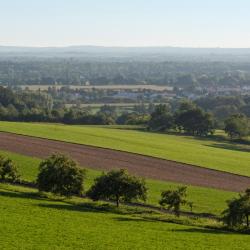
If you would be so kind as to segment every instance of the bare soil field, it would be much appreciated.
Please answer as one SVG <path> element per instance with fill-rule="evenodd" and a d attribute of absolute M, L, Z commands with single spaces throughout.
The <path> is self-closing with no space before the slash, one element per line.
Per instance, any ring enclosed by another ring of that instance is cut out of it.
<path fill-rule="evenodd" d="M 81 166 L 101 170 L 108 170 L 118 168 L 122 168 L 126 169 L 131 173 L 148 178 L 166 181 L 176 182 L 186 184 L 198 186 L 208 187 L 230 191 L 240 192 L 250 187 L 250 178 L 225 172 L 214 170 L 204 168 L 172 161 L 165 160 L 147 156 L 96 147 L 58 141 L 20 135 L 2 132 L 0 132 L 0 150 L 4 150 L 35 157 L 44 158 L 53 153 L 63 153 L 68 155 L 78 162 Z"/>

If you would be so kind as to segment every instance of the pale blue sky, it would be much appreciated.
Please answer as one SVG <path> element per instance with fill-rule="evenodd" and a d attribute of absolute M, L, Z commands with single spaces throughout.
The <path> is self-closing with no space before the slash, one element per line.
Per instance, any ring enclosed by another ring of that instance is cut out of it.
<path fill-rule="evenodd" d="M 0 45 L 45 46 L 88 45 L 123 46 L 160 46 L 205 47 L 250 47 L 250 0 L 0 0 Z"/>

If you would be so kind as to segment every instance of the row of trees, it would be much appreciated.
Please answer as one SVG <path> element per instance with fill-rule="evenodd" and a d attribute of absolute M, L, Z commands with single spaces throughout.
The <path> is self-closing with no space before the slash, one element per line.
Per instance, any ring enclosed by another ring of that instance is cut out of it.
<path fill-rule="evenodd" d="M 63 155 L 53 155 L 40 163 L 39 172 L 37 180 L 37 184 L 39 191 L 51 192 L 57 195 L 69 196 L 76 195 L 82 196 L 84 193 L 84 185 L 83 185 L 86 174 L 85 170 L 78 168 L 76 162 L 69 158 Z M 94 183 L 86 193 L 86 196 L 90 198 L 94 201 L 105 200 L 115 201 L 117 207 L 119 207 L 120 202 L 128 202 L 140 200 L 145 202 L 147 199 L 147 193 L 148 189 L 146 186 L 145 180 L 131 175 L 124 169 L 113 170 L 103 174 L 95 179 Z M 162 192 L 159 204 L 164 207 L 167 206 L 167 210 L 172 210 L 178 217 L 180 214 L 181 205 L 192 204 L 186 200 L 186 187 L 181 187 L 176 190 L 169 190 Z"/>
<path fill-rule="evenodd" d="M 155 111 L 151 115 L 148 125 L 149 129 L 153 131 L 169 131 L 173 130 L 178 131 L 183 131 L 188 134 L 202 136 L 206 136 L 209 134 L 213 134 L 216 127 L 216 123 L 211 113 L 205 111 L 198 107 L 192 102 L 183 102 L 175 112 L 171 113 L 167 105 L 160 105 L 156 106 Z M 224 121 L 224 129 L 231 139 L 241 139 L 248 136 L 250 133 L 250 126 L 249 119 L 243 114 L 233 114 Z"/>
<path fill-rule="evenodd" d="M 74 195 L 79 196 L 84 196 L 84 182 L 86 175 L 86 171 L 78 167 L 77 163 L 71 159 L 63 155 L 53 155 L 40 163 L 36 184 L 40 192 L 51 192 L 56 195 L 70 197 Z M 118 208 L 121 202 L 128 202 L 140 200 L 145 202 L 147 199 L 147 193 L 148 189 L 146 186 L 145 180 L 131 175 L 126 170 L 123 169 L 119 170 L 113 170 L 103 174 L 95 179 L 93 184 L 87 192 L 85 192 L 86 196 L 94 201 L 103 200 L 114 201 Z M 249 228 L 250 224 L 249 220 L 250 212 L 250 189 L 247 189 L 244 194 L 239 194 L 239 197 L 231 200 L 227 202 L 228 207 L 222 213 L 222 219 L 224 223 L 233 228 L 241 228 L 245 226 Z M 193 203 L 187 200 L 187 187 L 179 187 L 175 190 L 167 190 L 162 192 L 159 204 L 163 207 L 171 211 L 173 211 L 176 216 L 180 216 L 181 210 L 181 206 L 188 205 L 192 212 Z M 0 180 L 3 181 L 16 182 L 21 183 L 17 168 L 13 161 L 7 158 L 0 156 Z"/>
<path fill-rule="evenodd" d="M 130 113 L 126 112 L 120 113 L 114 107 L 106 105 L 102 106 L 99 111 L 93 114 L 88 108 L 75 107 L 67 108 L 62 105 L 54 105 L 53 100 L 50 96 L 42 92 L 14 92 L 7 88 L 0 87 L 0 120 L 17 121 L 48 122 L 60 122 L 70 124 L 88 124 L 99 125 L 120 124 L 139 125 L 137 124 L 148 125 L 149 130 L 156 131 L 167 131 L 171 130 L 182 131 L 189 134 L 203 136 L 213 133 L 214 129 L 218 127 L 218 122 L 215 121 L 211 113 L 203 110 L 196 104 L 190 101 L 185 101 L 178 103 L 154 105 L 152 104 L 147 107 L 142 104 L 134 107 L 134 112 Z M 248 135 L 250 131 L 248 118 L 245 115 L 236 113 L 225 120 L 224 129 L 232 139 L 237 138 L 241 138 Z M 240 105 L 241 101 L 237 98 L 217 98 L 214 102 L 221 103 L 230 103 L 233 101 L 236 105 Z M 203 99 L 196 102 L 210 110 L 212 100 Z"/>
<path fill-rule="evenodd" d="M 86 171 L 83 169 L 78 167 L 77 163 L 64 155 L 58 155 L 54 154 L 40 163 L 39 168 L 39 172 L 37 177 L 36 184 L 40 192 L 50 192 L 56 195 L 69 197 L 74 196 L 81 196 L 85 195 L 94 201 L 103 200 L 114 201 L 118 208 L 121 202 L 128 202 L 140 200 L 145 202 L 147 199 L 147 193 L 148 189 L 146 186 L 145 180 L 131 175 L 125 169 L 113 170 L 103 174 L 95 179 L 93 184 L 87 192 L 84 192 L 84 181 L 86 177 Z M 171 210 L 178 216 L 180 215 L 181 205 L 190 204 L 186 199 L 186 187 L 181 187 L 176 190 L 169 190 L 162 192 L 159 204 L 164 207 L 167 206 L 167 209 Z M 21 183 L 17 167 L 12 160 L 0 156 L 0 180 L 15 183 Z"/>
<path fill-rule="evenodd" d="M 221 128 L 223 128 L 224 123 L 223 125 L 225 119 L 226 119 L 233 114 L 243 114 L 248 117 L 250 117 L 250 99 L 249 95 L 242 95 L 236 94 L 232 96 L 217 96 L 211 95 L 205 96 L 196 100 L 195 101 L 196 104 L 203 109 L 208 112 L 214 113 L 213 114 L 217 121 L 217 126 Z"/>
<path fill-rule="evenodd" d="M 105 105 L 100 108 L 100 111 L 93 113 L 87 108 L 83 108 L 75 106 L 73 107 L 67 108 L 63 105 L 53 104 L 53 99 L 48 95 L 42 92 L 29 92 L 21 91 L 16 93 L 9 89 L 0 86 L 0 120 L 14 121 L 47 122 L 54 122 L 70 124 L 89 124 L 98 125 L 121 124 L 146 124 L 149 115 L 144 114 L 142 110 L 146 111 L 146 106 L 134 106 L 135 112 L 118 114 L 116 111 L 115 107 Z M 153 109 L 152 106 L 149 106 L 146 113 L 148 113 L 149 108 Z"/>

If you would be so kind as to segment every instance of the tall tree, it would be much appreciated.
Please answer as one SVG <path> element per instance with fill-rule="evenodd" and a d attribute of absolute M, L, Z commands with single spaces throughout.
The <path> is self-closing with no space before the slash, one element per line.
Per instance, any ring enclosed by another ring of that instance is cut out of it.
<path fill-rule="evenodd" d="M 187 106 L 181 106 L 179 110 L 176 112 L 175 117 L 175 122 L 179 130 L 183 130 L 187 133 L 194 135 L 205 136 L 214 132 L 214 122 L 213 118 L 211 114 L 203 111 L 202 109 L 195 106 L 191 106 L 189 105 Z"/>
<path fill-rule="evenodd" d="M 226 120 L 225 121 L 225 132 L 229 135 L 231 139 L 239 138 L 240 139 L 248 135 L 250 131 L 249 126 L 249 122 L 248 118 L 244 115 L 240 114 L 235 114 L 237 115 L 233 115 Z"/>
<path fill-rule="evenodd" d="M 100 177 L 96 178 L 94 184 L 87 193 L 87 196 L 94 200 L 106 199 L 115 201 L 118 208 L 121 201 L 129 202 L 133 200 L 141 199 L 141 200 L 145 201 L 147 197 L 147 189 L 144 180 L 128 174 L 126 170 L 120 169 L 122 170 L 114 170 L 109 172 L 105 174 L 103 173 Z"/>
<path fill-rule="evenodd" d="M 154 111 L 151 115 L 151 118 L 148 123 L 148 126 L 150 130 L 159 131 L 163 131 L 168 130 L 174 127 L 174 120 L 173 116 L 169 111 L 169 107 L 166 105 L 161 104 L 156 106 Z"/>
<path fill-rule="evenodd" d="M 69 158 L 63 155 L 55 154 L 43 161 L 41 163 L 39 167 L 39 172 L 37 180 L 37 183 L 39 191 L 52 192 L 52 193 L 65 196 L 80 195 L 83 193 L 83 183 L 85 175 L 85 171 L 77 166 L 76 162 Z"/>

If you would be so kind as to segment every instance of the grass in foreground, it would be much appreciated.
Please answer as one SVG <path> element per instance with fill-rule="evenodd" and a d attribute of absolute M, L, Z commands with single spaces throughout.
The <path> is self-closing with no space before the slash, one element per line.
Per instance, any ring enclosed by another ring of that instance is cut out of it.
<path fill-rule="evenodd" d="M 219 215 L 226 207 L 226 201 L 237 195 L 232 192 L 228 192 L 214 189 L 204 188 L 192 186 L 188 186 L 188 199 L 194 203 L 193 211 L 197 213 L 209 213 Z M 25 156 L 13 153 L 0 151 L 0 154 L 8 157 L 12 159 L 18 166 L 23 180 L 31 182 L 35 181 L 38 171 L 38 167 L 41 160 L 36 158 L 30 157 Z M 148 199 L 147 203 L 153 205 L 158 205 L 158 200 L 159 202 L 161 192 L 167 189 L 175 188 L 181 184 L 152 180 L 148 179 L 146 182 L 149 189 L 148 195 Z M 100 175 L 102 171 L 91 170 L 93 169 L 88 169 L 87 174 L 87 178 L 85 184 L 86 190 L 92 185 L 94 178 Z M 184 210 L 189 211 L 188 207 L 184 208 Z"/>
<path fill-rule="evenodd" d="M 134 208 L 124 208 L 117 210 L 101 203 L 93 203 L 88 200 L 74 198 L 71 200 L 57 200 L 45 197 L 41 199 L 34 189 L 13 186 L 4 184 L 0 184 L 0 249 L 115 249 L 215 249 L 249 249 L 250 236 L 208 229 L 198 226 L 199 224 L 210 225 L 208 221 L 183 221 L 184 219 L 177 221 L 172 217 Z M 172 220 L 179 223 L 188 223 L 194 225 L 183 225 L 168 222 Z"/>
<path fill-rule="evenodd" d="M 91 126 L 74 126 L 55 124 L 45 124 L 0 122 L 0 131 L 4 131 L 58 140 L 83 144 L 103 147 L 137 153 L 187 163 L 243 175 L 250 176 L 250 146 L 231 143 L 229 142 L 203 138 L 199 139 L 189 136 L 174 135 L 160 134 L 122 129 L 109 127 Z"/>

